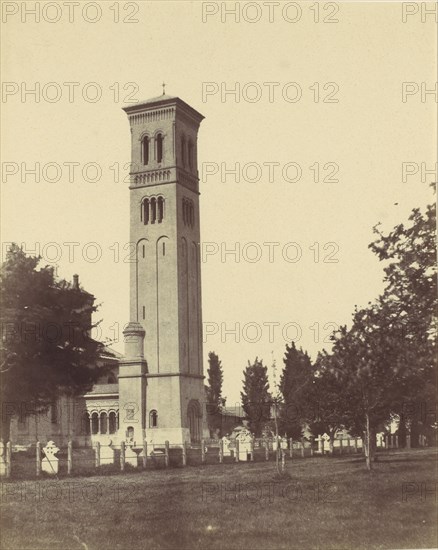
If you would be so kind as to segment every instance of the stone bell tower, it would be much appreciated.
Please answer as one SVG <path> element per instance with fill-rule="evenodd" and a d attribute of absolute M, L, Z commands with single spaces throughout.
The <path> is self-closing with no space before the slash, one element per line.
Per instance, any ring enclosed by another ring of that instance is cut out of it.
<path fill-rule="evenodd" d="M 202 332 L 200 266 L 199 183 L 197 165 L 197 133 L 203 116 L 179 98 L 164 95 L 124 108 L 129 120 L 131 131 L 130 234 L 132 246 L 130 270 L 130 323 L 125 331 L 126 355 L 120 366 L 119 379 L 119 410 L 121 435 L 134 432 L 136 441 L 144 436 L 149 442 L 178 444 L 184 441 L 198 441 L 203 435 L 207 436 L 202 357 Z M 137 427 L 133 420 L 138 418 Z"/>

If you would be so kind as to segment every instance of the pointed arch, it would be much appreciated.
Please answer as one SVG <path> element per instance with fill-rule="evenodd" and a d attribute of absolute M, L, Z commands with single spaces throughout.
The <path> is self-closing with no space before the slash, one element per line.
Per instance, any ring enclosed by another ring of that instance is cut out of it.
<path fill-rule="evenodd" d="M 196 443 L 200 441 L 201 437 L 202 413 L 200 405 L 198 400 L 192 399 L 189 403 L 187 409 L 187 423 L 190 433 L 190 438 L 192 443 Z"/>

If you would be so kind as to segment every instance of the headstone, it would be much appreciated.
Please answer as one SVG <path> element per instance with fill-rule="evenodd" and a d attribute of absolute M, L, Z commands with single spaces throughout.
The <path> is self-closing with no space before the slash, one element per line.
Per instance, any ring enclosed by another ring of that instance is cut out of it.
<path fill-rule="evenodd" d="M 109 464 L 113 464 L 115 460 L 115 450 L 113 446 L 112 441 L 110 438 L 109 440 L 102 443 L 100 447 L 100 464 L 103 465 Z"/>
<path fill-rule="evenodd" d="M 252 443 L 252 435 L 250 431 L 245 429 L 245 430 L 240 431 L 236 438 L 237 442 L 238 440 L 238 445 L 239 461 L 247 461 L 248 457 L 251 453 Z"/>
<path fill-rule="evenodd" d="M 7 471 L 6 460 L 6 449 L 3 441 L 1 439 L 0 444 L 0 475 L 1 477 L 6 476 Z"/>
<path fill-rule="evenodd" d="M 223 446 L 223 456 L 231 456 L 230 441 L 230 439 L 225 436 L 222 438 Z"/>
<path fill-rule="evenodd" d="M 281 449 L 286 450 L 288 449 L 288 443 L 287 438 L 284 437 L 283 439 L 282 437 L 280 441 Z"/>
<path fill-rule="evenodd" d="M 129 464 L 137 469 L 138 465 L 138 457 L 137 453 L 133 450 L 133 446 L 128 444 L 126 445 L 125 454 L 125 464 Z"/>
<path fill-rule="evenodd" d="M 323 434 L 322 438 L 324 441 L 323 448 L 325 453 L 327 450 L 329 453 L 330 449 L 330 436 L 326 433 L 324 434 Z"/>
<path fill-rule="evenodd" d="M 42 461 L 41 466 L 42 471 L 51 475 L 56 475 L 58 472 L 58 465 L 59 459 L 55 455 L 60 450 L 53 441 L 49 441 L 46 446 L 42 449 L 45 456 Z"/>
<path fill-rule="evenodd" d="M 316 440 L 318 444 L 318 448 L 317 452 L 320 454 L 324 453 L 323 452 L 323 443 L 324 441 L 321 435 L 318 435 L 317 439 Z"/>

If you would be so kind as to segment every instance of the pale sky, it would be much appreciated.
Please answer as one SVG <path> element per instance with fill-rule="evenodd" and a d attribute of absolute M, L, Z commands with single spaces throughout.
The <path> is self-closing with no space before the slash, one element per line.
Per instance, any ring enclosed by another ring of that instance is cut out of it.
<path fill-rule="evenodd" d="M 68 10 L 41 12 L 40 23 L 19 11 L 8 16 L 3 26 L 3 98 L 2 180 L 2 243 L 17 242 L 30 251 L 37 247 L 47 260 L 57 263 L 59 276 L 69 279 L 78 272 L 82 286 L 101 302 L 102 337 L 114 337 L 114 331 L 128 322 L 128 278 L 129 200 L 126 165 L 130 160 L 130 134 L 127 118 L 121 107 L 131 98 L 139 100 L 161 95 L 163 80 L 168 94 L 181 97 L 206 117 L 199 129 L 198 148 L 201 200 L 202 295 L 204 323 L 210 333 L 204 335 L 205 374 L 209 350 L 220 354 L 225 375 L 223 392 L 230 406 L 239 400 L 243 368 L 257 356 L 270 365 L 272 355 L 281 366 L 286 342 L 282 332 L 315 357 L 335 324 L 348 323 L 355 304 L 364 305 L 382 290 L 383 268 L 367 247 L 373 239 L 372 228 L 379 220 L 386 230 L 407 219 L 411 209 L 434 200 L 429 185 L 437 177 L 420 171 L 433 169 L 436 158 L 436 101 L 432 93 L 436 79 L 436 31 L 433 15 L 421 12 L 403 13 L 402 3 L 320 3 L 319 20 L 313 2 L 300 3 L 282 15 L 282 8 L 258 3 L 259 8 L 240 2 L 240 23 L 221 11 L 221 3 L 207 2 L 210 15 L 202 22 L 202 2 L 100 2 L 101 18 L 94 23 L 85 21 L 80 9 L 69 23 Z M 240 182 L 221 168 L 232 169 L 240 163 Z M 29 170 L 39 162 L 40 182 L 23 170 Z M 138 23 L 115 23 L 117 5 L 120 18 L 138 19 Z M 224 250 L 233 248 L 240 245 L 239 262 Z M 93 183 L 94 167 L 86 163 L 97 163 L 101 179 Z M 37 97 L 20 93 L 33 88 L 38 83 Z M 402 179 L 403 162 L 414 173 Z M 79 163 L 71 179 L 67 163 Z M 239 341 L 229 332 L 239 322 Z M 220 94 L 237 86 L 238 96 Z M 214 94 L 202 97 L 207 84 Z M 92 103 L 97 88 L 102 96 Z M 88 20 L 99 16 L 90 9 Z M 437 4 L 423 2 L 430 11 Z M 113 347 L 123 352 L 121 340 Z M 408 95 L 402 100 L 403 81 Z M 338 22 L 322 23 L 324 17 Z"/>

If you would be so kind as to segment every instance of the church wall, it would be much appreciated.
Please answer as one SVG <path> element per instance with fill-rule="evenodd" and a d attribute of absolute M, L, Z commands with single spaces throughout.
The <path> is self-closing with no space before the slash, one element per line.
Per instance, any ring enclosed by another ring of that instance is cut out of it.
<path fill-rule="evenodd" d="M 180 385 L 180 376 L 163 376 L 161 377 L 148 377 L 147 395 L 146 404 L 147 409 L 146 422 L 146 439 L 161 444 L 168 440 L 174 444 L 175 438 L 169 438 L 170 432 L 162 430 L 167 430 L 171 428 L 178 428 L 181 424 Z M 158 414 L 158 427 L 154 428 L 150 426 L 150 412 L 155 409 Z M 181 429 L 173 433 L 173 437 L 180 438 Z"/>

